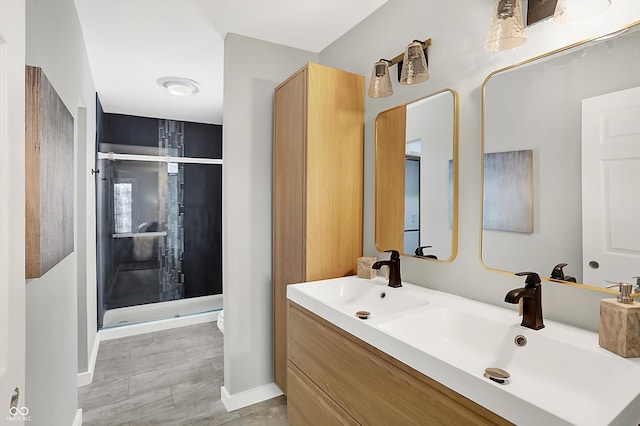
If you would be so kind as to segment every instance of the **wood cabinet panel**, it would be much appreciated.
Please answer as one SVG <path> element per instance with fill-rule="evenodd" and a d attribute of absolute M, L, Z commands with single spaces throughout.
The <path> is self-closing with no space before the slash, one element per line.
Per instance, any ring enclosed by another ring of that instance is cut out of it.
<path fill-rule="evenodd" d="M 364 107 L 364 77 L 316 64 L 310 63 L 275 89 L 274 138 L 273 247 L 274 361 L 275 382 L 286 392 L 287 348 L 286 340 L 287 320 L 286 285 L 293 283 L 332 278 L 355 274 L 358 257 L 362 256 Z"/>
<path fill-rule="evenodd" d="M 356 421 L 303 374 L 298 368 L 289 363 L 287 376 L 288 392 L 292 395 L 296 395 L 293 399 L 287 401 L 287 412 L 289 424 L 294 425 L 359 425 Z"/>
<path fill-rule="evenodd" d="M 306 143 L 303 143 L 306 132 L 306 68 L 291 78 L 288 83 L 275 92 L 274 125 L 274 142 L 273 225 L 273 274 L 274 324 L 286 324 L 287 313 L 286 296 L 286 284 L 305 281 L 305 206 L 306 176 L 305 172 L 306 156 Z M 286 386 L 287 357 L 286 352 L 286 327 L 274 327 L 274 358 L 275 382 L 282 387 Z"/>
<path fill-rule="evenodd" d="M 372 424 L 489 425 L 493 424 L 506 425 L 510 423 L 488 410 L 404 364 L 295 304 L 290 303 L 289 314 L 289 362 L 298 368 L 333 400 L 361 424 Z M 296 393 L 288 395 L 290 403 L 296 404 Z"/>
<path fill-rule="evenodd" d="M 353 74 L 316 64 L 309 64 L 308 142 L 307 183 L 307 237 L 306 282 L 356 274 L 357 258 L 362 256 L 363 173 L 364 105 L 364 79 L 359 75 Z"/>

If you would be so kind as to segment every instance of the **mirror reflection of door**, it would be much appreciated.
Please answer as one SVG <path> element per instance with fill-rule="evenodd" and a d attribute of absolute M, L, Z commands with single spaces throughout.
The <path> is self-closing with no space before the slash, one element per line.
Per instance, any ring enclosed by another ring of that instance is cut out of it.
<path fill-rule="evenodd" d="M 600 286 L 606 286 L 613 282 L 633 282 L 632 278 L 640 275 L 640 224 L 637 219 L 640 205 L 640 124 L 638 117 L 640 110 L 640 86 L 586 99 L 582 102 L 582 172 L 583 252 L 583 272 L 585 282 Z"/>
<path fill-rule="evenodd" d="M 420 244 L 420 156 L 408 155 L 405 161 L 405 199 L 404 222 L 404 253 L 413 253 Z M 420 140 L 414 143 L 419 148 Z M 409 151 L 411 144 L 407 144 L 407 150 Z M 416 152 L 412 150 L 412 155 Z"/>

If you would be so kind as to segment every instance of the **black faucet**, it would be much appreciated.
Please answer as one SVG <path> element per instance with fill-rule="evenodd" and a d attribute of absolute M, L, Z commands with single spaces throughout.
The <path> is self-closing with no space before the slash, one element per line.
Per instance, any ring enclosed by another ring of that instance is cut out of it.
<path fill-rule="evenodd" d="M 523 298 L 523 318 L 521 324 L 522 326 L 536 330 L 544 328 L 542 313 L 542 299 L 541 295 L 542 291 L 541 280 L 538 274 L 534 272 L 520 272 L 515 274 L 518 276 L 527 276 L 525 283 L 525 287 L 512 290 L 507 293 L 505 297 L 505 302 L 514 304 L 518 303 L 521 298 Z"/>
<path fill-rule="evenodd" d="M 564 281 L 576 283 L 577 282 L 575 277 L 567 275 L 565 275 L 563 269 L 568 264 L 566 263 L 558 263 L 553 269 L 550 278 Z"/>
<path fill-rule="evenodd" d="M 427 245 L 425 246 L 420 246 L 416 248 L 415 252 L 415 256 L 425 258 L 436 259 L 437 261 L 437 256 L 435 255 L 425 255 L 424 253 L 424 249 L 427 248 L 432 248 L 432 246 L 431 245 Z"/>
<path fill-rule="evenodd" d="M 386 261 L 377 261 L 372 265 L 372 269 L 379 270 L 383 266 L 389 266 L 389 277 L 388 286 L 396 288 L 398 287 L 402 287 L 400 268 L 400 253 L 396 250 L 385 250 L 385 252 L 391 252 L 390 259 Z"/>

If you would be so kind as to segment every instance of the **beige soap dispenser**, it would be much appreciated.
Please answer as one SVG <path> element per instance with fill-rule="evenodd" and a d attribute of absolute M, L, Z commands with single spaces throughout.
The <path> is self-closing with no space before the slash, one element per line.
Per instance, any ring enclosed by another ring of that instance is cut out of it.
<path fill-rule="evenodd" d="M 634 301 L 631 297 L 633 286 L 627 283 L 618 283 L 606 288 L 619 287 L 620 293 L 616 299 L 602 299 L 600 305 L 599 336 L 599 345 L 606 349 L 624 357 L 640 357 L 640 303 Z"/>

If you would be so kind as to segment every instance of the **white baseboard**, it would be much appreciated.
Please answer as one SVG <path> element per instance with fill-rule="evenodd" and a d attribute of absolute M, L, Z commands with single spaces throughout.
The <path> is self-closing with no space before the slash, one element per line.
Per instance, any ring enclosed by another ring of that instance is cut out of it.
<path fill-rule="evenodd" d="M 93 348 L 89 359 L 88 368 L 88 372 L 83 372 L 78 374 L 78 381 L 77 386 L 80 387 L 88 385 L 92 383 L 93 376 L 99 348 L 101 336 L 99 332 L 95 337 Z"/>
<path fill-rule="evenodd" d="M 221 400 L 228 412 L 232 411 L 257 403 L 276 397 L 283 394 L 280 388 L 274 383 L 269 383 L 271 384 L 264 385 L 235 394 L 231 395 L 223 385 L 221 388 Z"/>
<path fill-rule="evenodd" d="M 135 324 L 117 326 L 101 329 L 98 333 L 100 341 L 104 341 L 143 334 L 158 331 L 209 322 L 216 322 L 219 311 L 208 312 L 188 315 L 179 317 L 152 321 Z"/>
<path fill-rule="evenodd" d="M 72 426 L 82 426 L 83 421 L 82 420 L 82 409 L 78 409 L 74 418 L 74 420 L 72 424 Z"/>

